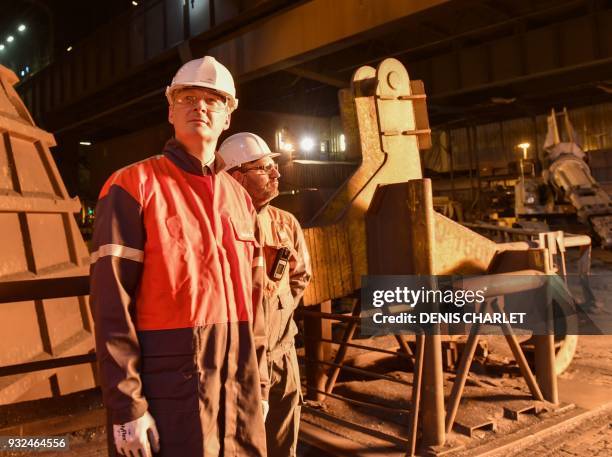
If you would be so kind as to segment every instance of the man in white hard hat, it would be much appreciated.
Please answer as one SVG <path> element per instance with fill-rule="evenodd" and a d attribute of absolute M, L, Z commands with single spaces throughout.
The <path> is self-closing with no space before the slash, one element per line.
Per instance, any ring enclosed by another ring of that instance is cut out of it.
<path fill-rule="evenodd" d="M 264 332 L 257 334 L 253 321 L 261 299 L 264 271 L 260 245 L 255 241 L 256 212 L 246 191 L 230 177 L 214 159 L 220 133 L 229 127 L 231 113 L 237 106 L 234 83 L 229 70 L 209 56 L 186 63 L 178 72 L 165 92 L 169 105 L 168 120 L 174 127 L 174 137 L 167 142 L 161 154 L 116 171 L 103 186 L 97 206 L 91 269 L 91 297 L 103 399 L 109 415 L 109 454 L 146 457 L 153 454 L 170 457 L 229 456 L 266 456 L 264 419 L 268 385 Z"/>
<path fill-rule="evenodd" d="M 301 393 L 299 371 L 294 342 L 297 328 L 293 320 L 293 314 L 302 297 L 311 276 L 310 260 L 301 227 L 293 215 L 269 204 L 278 194 L 278 180 L 280 175 L 273 158 L 280 154 L 272 153 L 263 139 L 253 133 L 238 133 L 227 138 L 221 145 L 217 154 L 222 158 L 228 171 L 248 192 L 257 210 L 264 249 L 266 272 L 264 291 L 264 311 L 268 342 L 268 358 L 270 378 L 269 411 L 266 421 L 266 438 L 269 457 L 294 457 L 296 453 L 300 414 Z"/>

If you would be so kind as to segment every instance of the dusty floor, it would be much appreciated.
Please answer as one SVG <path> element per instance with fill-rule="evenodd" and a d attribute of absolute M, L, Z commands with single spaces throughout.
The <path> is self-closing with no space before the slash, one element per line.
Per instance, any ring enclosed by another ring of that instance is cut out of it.
<path fill-rule="evenodd" d="M 457 455 L 470 456 L 481 446 L 490 444 L 502 436 L 528 434 L 531 427 L 535 430 L 545 422 L 552 428 L 572 418 L 575 423 L 570 430 L 541 439 L 535 444 L 516 454 L 504 450 L 503 455 L 564 455 L 581 457 L 611 455 L 612 439 L 612 336 L 581 336 L 572 365 L 558 379 L 562 407 L 558 410 L 544 408 L 537 414 L 522 415 L 519 421 L 504 417 L 504 407 L 517 407 L 533 405 L 524 380 L 518 376 L 518 369 L 511 361 L 511 355 L 502 337 L 487 337 L 489 352 L 487 363 L 475 361 L 457 417 L 457 424 L 448 438 L 452 448 L 463 448 Z M 358 376 L 341 376 L 333 393 L 354 401 L 350 404 L 338 398 L 328 398 L 323 404 L 311 403 L 303 415 L 303 420 L 352 441 L 361 443 L 366 447 L 388 449 L 383 455 L 390 455 L 406 447 L 412 376 L 396 357 L 372 358 L 371 366 L 366 365 L 366 357 L 361 356 L 360 365 L 384 374 L 392 379 L 367 380 Z M 475 430 L 472 437 L 466 436 L 457 425 L 466 427 L 484 425 L 481 429 Z M 445 394 L 449 395 L 454 375 L 445 372 Z M 602 408 L 607 404 L 608 408 L 601 413 L 581 420 L 583 414 Z M 381 409 L 370 408 L 365 402 L 377 404 Z"/>
<path fill-rule="evenodd" d="M 41 454 L 47 457 L 66 457 L 70 456 L 87 457 L 107 457 L 107 447 L 105 427 L 97 427 L 68 435 L 70 444 L 70 450 L 66 452 L 45 452 Z M 300 443 L 298 448 L 297 457 L 328 457 L 328 454 L 323 453 L 321 450 L 313 448 L 304 443 Z M 0 456 L 7 457 L 15 457 L 27 455 L 25 453 L 11 452 L 4 452 L 0 451 Z M 38 455 L 39 453 L 33 454 Z"/>
<path fill-rule="evenodd" d="M 533 440 L 520 440 L 514 445 L 507 445 L 499 453 L 500 457 L 532 456 L 597 457 L 612 456 L 612 336 L 579 336 L 577 350 L 570 366 L 558 379 L 561 405 L 575 405 L 558 411 L 544 409 L 537 414 L 524 415 L 519 422 L 504 417 L 503 406 L 519 406 L 529 402 L 529 393 L 503 337 L 485 336 L 487 348 L 474 361 L 457 421 L 467 426 L 484 425 L 469 437 L 456 428 L 449 436 L 449 443 L 458 448 L 456 455 L 473 457 L 483 446 L 500 444 L 504 438 L 524 433 Z M 303 421 L 331 433 L 379 450 L 379 455 L 392 455 L 405 449 L 412 384 L 411 370 L 405 359 L 394 356 L 374 356 L 352 348 L 347 356 L 357 361 L 360 368 L 373 369 L 387 378 L 374 380 L 359 374 L 344 372 L 339 378 L 333 394 L 352 399 L 352 404 L 330 396 L 323 404 L 309 402 L 303 413 Z M 0 407 L 0 436 L 7 427 L 39 420 L 38 434 L 44 434 L 46 417 L 68 417 L 72 414 L 94 414 L 100 411 L 100 399 L 97 391 L 76 395 L 68 405 L 49 401 L 33 403 L 15 408 Z M 51 457 L 77 456 L 90 457 L 106 455 L 106 437 L 104 427 L 93 426 L 70 435 L 70 452 L 42 454 Z M 608 300 L 612 295 L 612 283 L 606 275 L 612 273 L 612 252 L 595 251 L 593 255 L 593 287 L 597 300 Z M 393 337 L 380 337 L 370 340 L 360 340 L 359 343 L 392 349 L 398 348 Z M 300 457 L 327 457 L 323 452 L 302 443 L 298 453 Z M 445 394 L 449 394 L 455 374 L 445 371 Z M 549 422 L 568 426 L 548 428 L 536 435 L 537 427 Z M 367 406 L 365 402 L 379 405 L 378 410 Z M 0 452 L 4 456 L 25 454 Z"/>
<path fill-rule="evenodd" d="M 612 456 L 612 413 L 608 412 L 591 418 L 569 431 L 563 431 L 550 434 L 547 438 L 533 445 L 512 452 L 504 453 L 505 457 L 531 456 L 552 457 L 607 457 Z"/>
<path fill-rule="evenodd" d="M 479 449 L 493 445 L 501 437 L 528 437 L 538 432 L 538 439 L 524 449 L 518 444 L 502 452 L 503 457 L 518 455 L 562 455 L 582 457 L 612 455 L 612 335 L 584 335 L 579 337 L 576 352 L 570 366 L 558 379 L 561 408 L 544 408 L 536 414 L 522 415 L 519 422 L 504 417 L 504 407 L 515 408 L 532 404 L 529 392 L 504 338 L 500 336 L 483 337 L 488 351 L 475 359 L 457 417 L 456 425 L 448 437 L 451 447 L 459 449 L 456 454 L 464 456 L 477 455 Z M 354 360 L 359 367 L 383 374 L 388 378 L 374 380 L 359 374 L 345 372 L 340 376 L 333 393 L 353 401 L 349 402 L 337 397 L 328 397 L 323 404 L 311 402 L 303 415 L 304 421 L 370 448 L 386 449 L 381 455 L 399 454 L 406 446 L 412 384 L 412 373 L 406 362 L 397 357 L 367 353 L 358 349 L 350 349 L 348 358 Z M 596 250 L 593 254 L 591 284 L 599 310 L 594 314 L 600 322 L 610 322 L 612 315 L 612 253 Z M 389 349 L 398 348 L 392 336 L 357 341 L 361 344 Z M 553 430 L 563 423 L 572 424 L 571 428 L 547 436 L 538 429 Z M 444 372 L 445 394 L 448 398 L 454 376 L 451 372 Z M 461 428 L 483 425 L 468 438 Z M 569 272 L 576 271 L 575 256 L 569 255 Z M 365 403 L 375 404 L 380 408 L 373 408 Z M 597 414 L 607 403 L 608 408 Z M 334 334 L 342 334 L 339 328 Z"/>

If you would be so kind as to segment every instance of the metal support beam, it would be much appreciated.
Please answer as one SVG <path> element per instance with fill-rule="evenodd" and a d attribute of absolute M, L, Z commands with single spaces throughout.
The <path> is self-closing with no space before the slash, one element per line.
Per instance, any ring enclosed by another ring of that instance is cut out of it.
<path fill-rule="evenodd" d="M 555 370 L 555 346 L 554 335 L 544 335 L 534 336 L 535 348 L 535 360 L 536 376 L 537 382 L 541 389 L 542 395 L 544 399 L 554 404 L 559 404 L 559 399 L 557 378 Z"/>
<path fill-rule="evenodd" d="M 349 82 L 345 81 L 325 75 L 321 73 L 313 71 L 300 67 L 293 67 L 285 70 L 286 72 L 311 80 L 323 83 L 341 89 L 349 87 Z"/>
<path fill-rule="evenodd" d="M 326 382 L 325 368 L 324 364 L 317 362 L 329 360 L 331 347 L 329 343 L 324 343 L 319 340 L 324 339 L 331 339 L 331 321 L 327 319 L 322 319 L 305 315 L 304 320 L 305 347 L 306 365 L 306 373 L 307 385 L 314 387 L 307 390 L 307 398 L 314 400 L 321 401 L 326 397 L 320 392 L 325 392 Z M 310 308 L 325 313 L 331 313 L 331 301 L 329 300 Z"/>
<path fill-rule="evenodd" d="M 48 147 L 52 147 L 56 145 L 53 135 L 35 126 L 27 125 L 22 122 L 5 117 L 1 117 L 0 120 L 0 135 L 4 132 L 10 132 L 10 134 L 16 136 L 26 139 L 30 139 L 39 140 L 45 143 Z"/>
<path fill-rule="evenodd" d="M 332 392 L 341 369 L 348 349 L 347 343 L 350 343 L 357 329 L 357 320 L 349 323 L 342 338 L 342 342 L 336 353 L 334 360 L 335 365 L 328 376 L 325 390 L 327 394 Z M 361 301 L 355 300 L 353 304 L 352 316 L 358 317 L 361 309 L 360 302 Z"/>
<path fill-rule="evenodd" d="M 223 41 L 212 47 L 208 48 L 207 52 L 226 64 L 240 81 L 246 81 L 266 73 L 285 69 L 314 58 L 349 46 L 362 38 L 362 34 L 447 2 L 449 0 L 432 0 L 413 2 L 389 0 L 368 1 L 359 3 L 357 14 L 355 0 L 312 0 L 272 17 L 265 22 L 232 39 Z M 306 28 L 303 24 L 312 24 Z M 302 33 L 294 33 L 297 29 Z"/>
<path fill-rule="evenodd" d="M 64 357 L 37 361 L 0 367 L 0 377 L 12 376 L 20 374 L 33 373 L 31 372 L 53 369 L 70 366 L 78 365 L 86 363 L 94 363 L 96 360 L 96 353 L 89 353 L 81 355 Z"/>
<path fill-rule="evenodd" d="M 56 278 L 35 279 L 16 281 L 0 281 L 0 304 L 24 301 L 38 300 L 89 295 L 89 275 L 75 276 Z"/>
<path fill-rule="evenodd" d="M 0 213 L 5 212 L 17 212 L 40 213 L 78 213 L 81 209 L 81 205 L 78 199 L 69 200 L 46 198 L 26 197 L 20 196 L 0 195 Z"/>
<path fill-rule="evenodd" d="M 429 448 L 444 445 L 446 440 L 445 425 L 443 380 L 442 355 L 441 336 L 439 335 L 427 335 L 423 337 L 425 338 L 422 395 L 423 406 L 422 417 L 423 422 L 422 431 L 422 447 Z"/>

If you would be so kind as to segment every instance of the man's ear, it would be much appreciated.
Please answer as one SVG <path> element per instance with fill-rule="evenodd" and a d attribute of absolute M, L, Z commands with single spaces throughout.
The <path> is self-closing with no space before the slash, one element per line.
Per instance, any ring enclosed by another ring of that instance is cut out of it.
<path fill-rule="evenodd" d="M 168 108 L 168 122 L 173 125 L 173 105 L 169 105 Z"/>
<path fill-rule="evenodd" d="M 241 172 L 239 170 L 235 170 L 230 174 L 236 181 L 242 185 L 245 175 Z"/>
<path fill-rule="evenodd" d="M 228 113 L 223 129 L 223 130 L 227 130 L 229 128 L 231 119 L 231 113 Z"/>

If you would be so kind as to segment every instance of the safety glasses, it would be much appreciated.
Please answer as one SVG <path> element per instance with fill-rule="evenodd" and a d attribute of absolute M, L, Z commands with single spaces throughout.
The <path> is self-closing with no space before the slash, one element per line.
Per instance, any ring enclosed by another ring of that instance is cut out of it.
<path fill-rule="evenodd" d="M 198 106 L 201 100 L 209 111 L 220 112 L 225 110 L 227 106 L 226 100 L 217 96 L 209 94 L 197 95 L 190 94 L 184 95 L 178 93 L 174 99 L 174 104 L 181 106 L 193 107 Z"/>
<path fill-rule="evenodd" d="M 254 171 L 263 171 L 263 172 L 268 174 L 272 172 L 273 170 L 277 171 L 278 169 L 278 164 L 274 162 L 270 162 L 264 165 L 256 166 L 246 168 L 246 167 L 242 169 L 242 172 L 247 173 L 245 172 Z"/>

